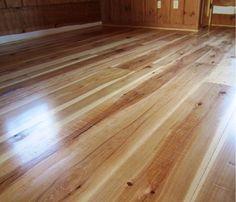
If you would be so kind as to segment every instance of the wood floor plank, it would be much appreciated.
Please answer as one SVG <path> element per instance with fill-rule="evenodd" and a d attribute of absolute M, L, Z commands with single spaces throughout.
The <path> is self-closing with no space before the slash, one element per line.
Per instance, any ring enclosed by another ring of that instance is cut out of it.
<path fill-rule="evenodd" d="M 173 64 L 168 68 L 161 73 L 160 75 L 158 74 L 150 79 L 147 83 L 144 83 L 144 85 L 139 87 L 141 92 L 139 98 L 140 99 L 145 96 L 159 88 L 158 81 L 160 81 L 160 85 L 162 85 L 170 79 L 172 75 L 179 71 L 183 68 L 187 66 L 193 62 L 191 61 L 195 61 L 209 51 L 211 49 L 208 47 L 203 47 L 190 54 L 185 56 L 180 60 Z M 76 112 L 76 109 L 80 109 L 86 106 L 90 105 L 91 102 L 96 102 L 93 100 L 99 100 L 101 95 L 103 97 L 115 90 L 114 89 L 118 90 L 121 86 L 116 84 L 107 87 L 90 96 L 86 99 L 82 100 L 80 99 L 75 102 L 71 102 L 65 110 L 61 108 L 62 111 L 57 113 L 57 119 L 62 119 L 59 117 L 69 117 L 69 113 L 73 118 L 74 114 L 72 111 Z M 26 114 L 26 116 L 20 116 L 20 121 L 17 120 L 18 124 L 17 128 L 12 127 L 7 129 L 9 131 L 4 131 L 4 126 L 8 123 L 4 123 L 4 119 L 8 121 L 10 117 L 17 117 L 17 114 L 22 114 L 25 110 L 26 109 L 18 110 L 8 115 L 2 115 L 2 121 L 3 125 L 0 125 L 1 133 L 3 134 L 7 133 L 7 136 L 11 136 L 16 134 L 20 132 L 23 128 L 26 129 L 25 127 L 29 127 L 29 124 L 35 124 L 36 118 L 34 122 L 30 121 L 31 117 Z M 153 82 L 156 84 L 155 87 L 151 88 Z M 132 104 L 132 100 L 130 99 L 128 104 Z M 146 70 L 149 72 L 156 73 L 150 70 Z M 130 79 L 134 79 L 131 74 Z M 133 97 L 132 93 L 129 97 Z M 39 114 L 43 117 L 43 113 Z M 42 121 L 41 117 L 38 121 Z M 70 96 L 67 94 L 67 99 Z M 26 125 L 21 123 L 27 123 L 27 126 Z M 73 87 L 76 87 L 74 83 Z M 138 99 L 138 96 L 134 97 Z M 125 99 L 124 102 L 128 102 Z M 124 83 L 122 80 L 120 82 Z M 141 88 L 144 86 L 144 89 Z M 50 106 L 50 103 L 47 104 Z M 78 113 L 75 114 L 78 116 Z M 60 91 L 58 95 L 60 95 Z M 117 104 L 118 106 L 121 104 Z M 113 96 L 114 92 L 112 95 Z"/>
<path fill-rule="evenodd" d="M 224 57 L 219 63 L 216 67 L 216 69 L 210 76 L 209 74 L 208 80 L 209 82 L 220 83 L 227 85 L 234 86 L 236 87 L 236 77 L 235 79 L 236 71 L 236 67 L 235 69 L 236 63 L 236 56 L 235 45 L 235 41 L 234 44 L 231 49 L 230 47 Z"/>
<path fill-rule="evenodd" d="M 39 69 L 54 64 L 59 64 L 66 61 L 69 62 L 69 61 L 74 62 L 82 60 L 86 58 L 91 57 L 96 54 L 99 50 L 105 50 L 116 46 L 120 44 L 130 42 L 134 40 L 139 38 L 146 36 L 148 34 L 138 34 L 141 32 L 135 31 L 130 32 L 126 32 L 122 34 L 116 34 L 113 38 L 111 35 L 111 40 L 117 40 L 117 43 L 112 43 L 110 46 L 108 40 L 102 42 L 104 43 L 94 40 L 90 43 L 86 42 L 83 44 L 75 46 L 76 48 L 77 49 L 73 50 L 57 47 L 58 50 L 52 52 L 51 49 L 48 54 L 47 54 L 43 52 L 45 55 L 35 58 L 35 55 L 31 57 L 32 62 L 28 60 L 16 58 L 12 58 L 13 62 L 13 66 L 11 63 L 6 65 L 8 65 L 9 66 L 4 65 L 6 70 L 4 73 L 3 68 L 1 74 L 6 76 L 7 73 L 8 77 L 0 77 L 3 82 L 3 78 L 8 78 L 10 74 L 11 75 L 23 73 L 29 73 L 33 70 L 30 71 L 31 68 L 35 69 Z M 36 57 L 40 50 L 36 50 L 35 53 Z M 26 52 L 25 57 L 27 58 L 28 54 Z M 137 36 L 133 39 L 132 36 Z M 18 70 L 20 65 L 21 66 L 20 70 Z M 6 59 L 6 64 L 8 60 L 9 59 Z M 102 38 L 104 41 L 104 36 Z M 92 50 L 94 49 L 98 51 L 96 51 Z M 61 53 L 61 55 L 59 51 L 63 52 Z M 55 56 L 51 55 L 54 54 Z"/>
<path fill-rule="evenodd" d="M 62 41 L 58 40 L 56 44 L 54 43 L 52 47 L 49 47 L 45 45 L 36 46 L 35 50 L 21 50 L 20 52 L 16 53 L 12 56 L 12 55 L 7 56 L 2 56 L 3 60 L 2 61 L 6 68 L 4 69 L 11 69 L 17 67 L 17 65 L 21 65 L 25 68 L 38 63 L 43 59 L 47 61 L 74 54 L 79 51 L 89 49 L 96 47 L 96 45 L 100 46 L 104 45 L 109 44 L 109 41 L 105 41 L 104 39 L 109 36 L 114 40 L 123 40 L 127 38 L 125 37 L 131 38 L 136 35 L 138 35 L 144 32 L 141 30 L 132 30 L 128 31 L 123 30 L 119 30 L 115 32 L 108 32 L 96 35 L 93 34 L 94 37 L 89 38 L 87 35 L 83 41 L 79 34 L 76 41 L 69 38 Z M 7 64 L 8 57 L 12 57 L 13 61 Z M 32 58 L 28 58 L 27 55 L 28 53 L 32 54 Z M 46 48 L 46 50 L 42 52 Z M 2 71 L 3 72 L 4 68 Z"/>
<path fill-rule="evenodd" d="M 212 159 L 209 163 L 209 169 L 203 176 L 201 182 L 198 186 L 200 190 L 196 190 L 195 197 L 192 198 L 192 201 L 205 202 L 203 201 L 216 202 L 224 201 L 227 202 L 231 202 L 235 201 L 235 155 L 236 149 L 235 151 L 236 146 L 235 133 L 235 110 L 232 116 L 230 122 L 224 132 L 224 135 L 221 140 L 219 146 L 216 150 Z"/>
<path fill-rule="evenodd" d="M 235 34 L 233 29 L 221 29 L 203 30 L 197 33 L 174 31 L 125 28 L 105 28 L 98 26 L 93 28 L 82 29 L 45 37 L 0 46 L 0 201 L 8 202 L 17 201 L 112 201 L 161 201 L 165 202 L 196 201 L 202 202 L 215 201 L 234 201 L 235 178 L 235 144 L 234 115 L 236 91 L 235 87 Z"/>
<path fill-rule="evenodd" d="M 5 94 L 4 92 L 9 92 L 9 90 L 12 94 L 12 91 L 16 91 L 17 90 L 13 87 L 5 89 L 4 90 L 3 93 Z M 24 93 L 20 92 L 22 93 L 17 93 L 18 97 L 20 95 L 25 94 L 25 91 Z M 23 89 L 27 89 L 27 93 L 31 92 L 32 91 L 28 91 L 30 90 L 26 88 Z M 127 53 L 125 52 L 121 55 L 126 55 Z M 56 85 L 61 85 L 62 82 L 61 82 Z M 74 76 L 75 72 L 74 71 L 72 76 Z M 53 82 L 49 80 L 50 84 Z M 45 88 L 46 90 L 45 81 L 44 83 Z M 134 56 L 137 54 L 133 53 Z M 80 73 L 81 76 L 80 70 L 78 73 Z M 64 72 L 64 76 L 65 78 L 65 74 Z M 33 81 L 36 79 L 32 79 Z M 186 51 L 189 49 L 185 50 L 187 49 L 184 50 Z M 181 54 L 183 54 L 182 52 L 184 51 L 182 51 Z M 127 58 L 130 58 L 130 54 L 129 57 Z M 179 55 L 180 54 L 176 55 L 179 56 Z M 169 60 L 170 62 L 172 61 L 170 60 Z M 101 68 L 101 66 L 98 67 Z M 123 59 L 124 61 L 124 56 Z M 38 87 L 38 82 L 37 85 Z M 190 46 L 189 48 L 191 48 Z M 171 59 L 170 57 L 169 59 Z M 18 84 L 17 86 L 19 86 Z M 114 62 L 114 59 L 113 60 Z M 5 96 L 4 97 L 5 99 Z"/>
<path fill-rule="evenodd" d="M 182 172 L 181 178 L 183 182 L 190 177 L 183 178 L 183 170 L 175 167 L 181 163 L 181 159 L 187 155 L 184 153 L 198 135 L 202 138 L 208 138 L 201 135 L 205 129 L 205 119 L 213 122 L 219 117 L 215 114 L 218 109 L 217 115 L 225 111 L 225 106 L 232 107 L 235 91 L 229 89 L 229 97 L 225 96 L 219 97 L 219 93 L 229 88 L 215 85 L 207 84 L 202 87 L 191 97 L 158 129 L 148 138 L 144 136 L 145 141 L 139 141 L 140 146 L 132 152 L 128 148 L 126 155 L 126 161 L 122 160 L 115 160 L 119 156 L 114 156 L 107 162 L 110 166 L 106 165 L 93 174 L 92 179 L 87 182 L 93 184 L 81 186 L 81 190 L 76 191 L 73 195 L 69 196 L 69 200 L 95 201 L 93 200 L 102 201 L 106 200 L 121 201 L 125 200 L 130 201 L 144 200 L 151 201 L 157 200 L 160 201 L 181 201 L 180 195 L 185 193 L 181 188 L 188 185 L 175 180 L 170 176 L 173 170 Z M 189 172 L 193 172 L 193 166 L 189 169 L 190 164 L 183 164 L 188 168 Z M 220 120 L 225 123 L 229 114 L 225 117 Z M 107 187 L 108 181 L 114 182 Z M 210 127 L 214 132 L 217 127 Z M 117 161 L 117 165 L 113 167 L 110 163 L 115 164 Z M 199 158 L 195 152 L 195 159 Z M 170 185 L 175 187 L 175 189 L 171 189 Z M 190 162 L 192 159 L 186 157 Z M 102 175 L 106 173 L 110 173 L 105 176 Z M 209 107 L 214 103 L 214 107 Z M 214 111 L 208 113 L 207 110 Z M 201 120 L 200 124 L 198 120 Z M 176 123 L 174 120 L 178 120 Z M 200 151 L 202 148 L 198 148 Z M 144 164 L 144 158 L 146 163 Z M 194 165 L 197 167 L 197 163 Z M 119 190 L 125 190 L 122 192 Z M 206 148 L 207 143 L 205 142 Z"/>
<path fill-rule="evenodd" d="M 94 50 L 90 50 L 80 53 L 71 56 L 71 55 L 65 58 L 58 59 L 55 61 L 50 61 L 49 63 L 33 66 L 32 70 L 29 69 L 17 71 L 6 75 L 3 75 L 1 81 L 1 86 L 9 86 L 9 84 L 5 84 L 6 82 L 9 83 L 8 80 L 10 80 L 10 84 L 16 82 L 16 77 L 19 77 L 18 86 L 22 83 L 21 81 L 33 79 L 38 79 L 37 76 L 42 80 L 42 78 L 46 73 L 48 79 L 50 72 L 53 76 L 78 69 L 80 67 L 88 66 L 93 60 L 93 66 L 95 63 L 95 61 L 98 61 L 98 65 L 102 64 L 115 59 L 112 56 L 116 55 L 115 60 L 119 56 L 128 55 L 140 46 L 144 52 L 145 48 L 142 44 L 143 39 L 141 38 L 140 42 L 138 41 L 133 44 L 129 44 L 126 48 L 123 44 L 122 48 L 118 46 L 111 52 L 104 52 L 106 53 L 101 52 L 100 55 L 97 55 L 97 48 L 94 53 Z M 153 43 L 150 47 L 149 45 L 149 49 L 154 47 L 158 48 L 158 41 L 156 41 L 155 47 Z M 81 54 L 90 54 L 81 59 Z M 110 47 L 105 46 L 105 50 Z M 159 37 L 155 34 L 156 39 Z M 138 36 L 135 40 L 139 40 Z M 150 40 L 150 36 L 146 38 Z M 114 47 L 114 43 L 112 43 L 112 47 Z M 144 37 L 146 35 L 141 35 Z M 118 45 L 121 43 L 119 41 Z M 103 51 L 100 47 L 99 49 Z"/>
<path fill-rule="evenodd" d="M 202 79 L 202 77 L 205 73 L 201 71 L 198 72 L 194 71 L 198 69 L 196 66 L 195 68 L 184 75 L 184 78 L 189 78 L 185 81 L 188 83 L 179 83 L 180 79 L 176 76 L 176 81 L 167 88 L 170 90 L 164 89 L 163 89 L 161 95 L 162 93 L 161 99 L 160 101 L 156 103 L 156 106 L 159 110 L 166 102 L 166 97 L 170 97 L 171 96 L 173 100 L 172 101 L 170 105 L 168 105 L 163 109 L 162 113 L 158 113 L 160 111 L 157 111 L 157 112 L 158 116 L 162 114 L 170 108 L 170 106 L 174 106 L 176 104 L 175 97 L 178 93 L 179 98 L 189 91 L 189 88 L 192 88 L 192 84 Z M 122 138 L 126 138 L 130 136 L 127 135 L 127 133 L 130 129 L 126 128 L 124 132 L 121 130 L 117 138 L 121 135 L 126 135 Z M 140 121 L 135 122 L 134 127 L 138 126 L 140 122 L 142 123 L 142 118 Z M 90 134 L 93 136 L 95 132 L 96 130 L 97 132 L 98 128 L 94 128 L 94 129 Z M 147 102 L 149 99 L 147 99 L 146 104 L 146 106 L 150 106 L 154 105 L 149 102 Z M 173 94 L 173 90 L 176 86 L 177 85 L 181 85 L 176 89 L 175 94 Z M 114 146 L 118 146 L 117 144 L 116 137 L 114 140 Z M 156 122 L 154 118 L 148 120 L 153 120 L 154 122 L 153 121 L 154 127 Z M 102 148 L 97 151 L 106 151 L 103 147 Z M 159 94 L 160 93 L 156 94 L 156 99 L 159 99 Z M 100 152 L 98 152 L 98 157 L 102 157 Z M 97 141 L 94 142 L 96 145 L 98 140 L 102 141 L 100 137 Z M 151 98 L 153 104 L 156 101 L 152 99 Z M 150 111 L 148 112 L 152 114 L 152 110 L 148 110 Z M 107 145 L 112 145 L 109 141 Z M 137 115 L 132 118 L 135 120 Z M 146 110 L 144 105 L 143 110 L 147 111 Z M 75 145 L 74 145 L 73 147 L 79 147 Z M 135 108 L 133 113 L 136 112 Z M 107 146 L 109 150 L 110 146 Z M 88 161 L 92 161 L 90 159 L 90 157 Z M 93 165 L 91 168 L 94 169 Z M 208 71 L 211 69 L 209 67 Z M 182 89 L 180 94 L 180 89 Z M 186 88 L 182 87 L 186 86 Z M 125 121 L 127 122 L 127 118 Z M 147 119 L 147 123 L 149 122 Z M 112 129 L 115 131 L 117 130 Z M 93 141 L 92 139 L 89 140 Z M 206 68 L 203 69 L 206 70 Z M 188 85 L 185 84 L 189 83 L 188 84 Z M 168 92 L 168 94 L 165 93 Z M 132 132 L 132 131 L 133 130 L 129 131 Z M 142 133 L 139 134 L 142 135 Z M 105 138 L 107 138 L 106 135 Z M 113 139 L 110 140 L 113 141 Z M 109 124 L 108 127 L 110 126 Z M 102 134 L 102 129 L 101 132 Z"/>

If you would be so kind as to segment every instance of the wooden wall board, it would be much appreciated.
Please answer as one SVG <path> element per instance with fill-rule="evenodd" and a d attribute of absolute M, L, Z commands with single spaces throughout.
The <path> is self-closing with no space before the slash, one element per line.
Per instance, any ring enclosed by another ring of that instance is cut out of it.
<path fill-rule="evenodd" d="M 52 28 L 67 25 L 80 24 L 94 22 L 101 20 L 100 11 L 100 7 L 99 0 L 88 0 L 80 1 L 82 0 L 66 1 L 62 0 L 50 1 L 33 1 L 29 0 L 19 1 L 7 0 L 6 3 L 7 8 L 0 9 L 0 15 L 1 19 L 0 28 L 0 35 L 4 35 L 9 34 L 26 32 L 31 31 L 48 28 Z M 6 5 L 3 3 L 2 7 Z"/>
<path fill-rule="evenodd" d="M 22 0 L 22 4 L 25 6 L 35 6 L 50 5 L 60 4 L 73 3 L 84 3 L 93 2 L 97 2 L 97 0 L 46 0 L 48 1 L 42 0 Z"/>
<path fill-rule="evenodd" d="M 215 14 L 214 14 L 212 17 L 212 22 L 213 26 L 230 26 L 235 27 L 235 18 L 236 16 L 234 15 Z M 203 26 L 207 26 L 208 25 L 209 17 L 208 9 L 209 7 L 209 0 L 207 1 L 202 1 L 202 10 L 201 23 Z M 234 1 L 219 0 L 215 0 L 214 3 L 216 5 L 233 5 Z"/>
<path fill-rule="evenodd" d="M 103 13 L 103 15 L 101 15 L 102 21 L 103 23 L 107 23 L 111 22 L 111 12 L 107 12 L 110 11 L 111 7 L 111 2 L 108 0 L 102 0 L 100 4 L 101 8 L 101 13 Z"/>
<path fill-rule="evenodd" d="M 194 25 L 198 24 L 199 17 L 200 13 L 200 1 L 185 0 L 184 11 L 184 24 L 187 25 Z"/>
<path fill-rule="evenodd" d="M 216 5 L 225 6 L 235 6 L 236 4 L 235 0 L 214 0 L 214 4 Z"/>
<path fill-rule="evenodd" d="M 6 4 L 8 8 L 19 7 L 23 6 L 22 5 L 22 1 L 20 0 L 6 0 Z"/>
<path fill-rule="evenodd" d="M 5 1 L 4 0 L 0 0 L 0 8 L 5 8 L 6 6 Z"/>
<path fill-rule="evenodd" d="M 19 16 L 20 16 L 20 14 L 19 10 L 14 9 L 10 8 L 12 9 L 1 9 L 0 14 L 1 23 L 0 24 L 0 35 L 5 35 L 9 33 L 18 33 L 23 32 L 22 27 L 23 27 L 22 22 Z"/>
<path fill-rule="evenodd" d="M 162 25 L 169 24 L 169 20 L 170 6 L 170 0 L 168 0 L 166 1 L 161 3 L 161 8 L 159 8 L 157 9 L 158 21 L 158 25 Z"/>
<path fill-rule="evenodd" d="M 152 26 L 156 24 L 157 24 L 157 13 L 156 4 L 156 0 L 145 0 L 145 19 L 144 17 L 145 23 L 146 25 L 150 25 Z"/>
<path fill-rule="evenodd" d="M 234 15 L 224 15 L 214 14 L 213 17 L 212 21 L 213 25 L 222 25 L 235 26 L 236 20 L 235 22 L 235 18 L 236 16 Z"/>
<path fill-rule="evenodd" d="M 103 0 L 102 3 L 102 13 L 103 19 L 107 19 L 103 23 L 110 24 L 120 24 L 133 25 L 151 26 L 170 27 L 177 28 L 175 27 L 186 28 L 198 28 L 198 17 L 200 0 L 195 1 L 194 5 L 191 0 L 179 0 L 179 5 L 178 9 L 173 9 L 173 1 L 169 0 L 161 1 L 161 6 L 162 7 L 158 8 L 156 0 L 130 0 L 126 1 L 122 0 L 114 0 L 116 1 L 108 0 Z M 110 20 L 108 19 L 110 15 Z"/>
<path fill-rule="evenodd" d="M 132 16 L 132 24 L 137 25 L 143 25 L 144 23 L 144 1 L 142 0 L 132 0 L 131 14 Z M 122 4 L 121 6 L 123 6 Z"/>
<path fill-rule="evenodd" d="M 131 0 L 120 0 L 120 2 L 123 6 L 124 4 L 124 6 L 120 8 L 120 19 L 122 24 L 130 24 L 132 19 L 130 12 L 131 12 Z"/>
<path fill-rule="evenodd" d="M 174 8 L 174 0 L 161 0 L 161 8 L 157 8 L 157 0 L 103 0 L 101 4 L 102 4 L 102 16 L 104 24 L 115 25 L 143 26 L 170 28 L 188 29 L 197 30 L 200 28 L 201 23 L 206 24 L 207 20 L 205 16 L 203 21 L 202 19 L 201 10 L 206 15 L 208 7 L 208 2 L 201 0 L 177 0 L 178 8 Z M 214 24 L 229 25 L 234 25 L 235 17 L 222 16 L 214 16 L 213 19 Z M 227 0 L 220 0 L 221 3 Z M 205 6 L 204 10 L 201 6 Z"/>
<path fill-rule="evenodd" d="M 120 18 L 120 13 L 119 0 L 113 0 L 111 3 L 112 6 L 110 7 L 111 17 L 113 23 L 117 23 Z"/>
<path fill-rule="evenodd" d="M 174 7 L 174 1 L 171 1 L 170 17 L 170 24 L 177 25 L 182 25 L 184 23 L 183 19 L 183 15 L 185 7 L 184 8 L 185 4 L 185 0 L 179 0 L 179 8 L 177 9 L 173 9 Z"/>

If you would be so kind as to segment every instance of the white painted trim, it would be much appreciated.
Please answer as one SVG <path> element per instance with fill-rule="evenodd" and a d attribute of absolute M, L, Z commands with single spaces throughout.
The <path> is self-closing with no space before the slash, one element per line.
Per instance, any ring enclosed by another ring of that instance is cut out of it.
<path fill-rule="evenodd" d="M 236 7 L 230 6 L 214 6 L 213 9 L 213 13 L 215 14 L 219 14 L 232 15 L 236 14 Z"/>
<path fill-rule="evenodd" d="M 16 41 L 21 40 L 36 38 L 40 37 L 54 34 L 59 33 L 75 30 L 85 28 L 101 25 L 102 25 L 102 22 L 93 22 L 95 23 L 90 23 L 78 25 L 65 26 L 61 27 L 48 29 L 36 31 L 24 33 L 9 35 L 0 36 L 0 44 L 2 44 Z"/>

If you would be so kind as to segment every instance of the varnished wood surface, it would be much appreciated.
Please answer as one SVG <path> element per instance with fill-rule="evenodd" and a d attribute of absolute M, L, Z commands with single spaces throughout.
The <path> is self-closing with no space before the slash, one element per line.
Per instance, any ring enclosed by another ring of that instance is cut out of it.
<path fill-rule="evenodd" d="M 208 25 L 208 16 L 210 0 L 178 0 L 178 8 L 174 8 L 174 0 L 161 0 L 161 8 L 157 8 L 157 0 L 101 0 L 101 14 L 103 23 L 107 25 L 124 26 L 140 26 L 164 28 L 184 29 L 188 29 L 197 30 L 203 26 Z M 229 15 L 219 15 L 213 14 L 213 26 L 235 26 L 235 16 Z M 231 6 L 235 4 L 235 0 L 214 0 L 214 4 L 219 5 L 231 5 Z"/>
<path fill-rule="evenodd" d="M 174 8 L 174 1 L 170 0 L 161 1 L 161 5 L 158 9 L 157 0 L 101 0 L 101 10 L 102 20 L 104 24 L 122 25 L 143 26 L 157 27 L 168 28 L 191 29 L 199 29 L 200 9 L 201 0 L 194 0 L 196 1 L 188 0 L 178 0 L 178 8 Z"/>
<path fill-rule="evenodd" d="M 215 14 L 212 17 L 212 26 L 223 26 L 229 27 L 227 26 L 235 27 L 235 15 L 234 15 Z M 202 13 L 201 22 L 202 26 L 208 26 L 209 20 L 209 9 L 210 1 L 212 0 L 205 0 L 207 1 L 202 1 Z M 234 0 L 214 0 L 214 5 L 223 6 L 234 6 L 235 2 Z"/>
<path fill-rule="evenodd" d="M 101 21 L 100 4 L 99 0 L 39 0 L 0 0 L 0 35 L 7 35 L 12 34 L 23 33 L 32 31 L 52 28 L 59 27 L 67 25 L 75 25 L 88 23 Z"/>
<path fill-rule="evenodd" d="M 22 42 L 0 46 L 0 197 L 0 201 L 9 202 L 24 201 L 89 201 L 93 202 L 134 201 L 188 202 L 192 201 L 203 202 L 235 202 L 235 116 L 236 102 L 235 37 L 233 29 L 218 29 L 196 33 L 124 28 L 109 28 L 95 27 Z"/>

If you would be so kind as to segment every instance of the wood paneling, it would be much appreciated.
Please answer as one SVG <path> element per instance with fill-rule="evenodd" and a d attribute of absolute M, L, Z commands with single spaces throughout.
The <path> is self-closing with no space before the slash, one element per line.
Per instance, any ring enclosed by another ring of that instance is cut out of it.
<path fill-rule="evenodd" d="M 2 35 L 12 33 L 17 33 L 24 32 L 21 18 L 21 14 L 19 10 L 17 9 L 1 9 L 0 12 L 0 22 L 1 20 L 0 27 L 0 35 Z"/>
<path fill-rule="evenodd" d="M 236 20 L 235 22 L 236 15 L 222 15 L 214 14 L 213 16 L 212 23 L 213 25 L 217 25 L 224 26 L 224 25 L 229 26 L 235 26 Z"/>
<path fill-rule="evenodd" d="M 4 0 L 0 0 L 0 8 L 5 8 L 6 7 L 5 2 Z"/>
<path fill-rule="evenodd" d="M 144 1 L 142 0 L 132 0 L 132 7 L 131 11 L 132 19 L 133 24 L 138 25 L 143 25 L 144 23 L 145 10 L 144 9 Z M 123 7 L 123 5 L 121 4 L 118 6 Z"/>
<path fill-rule="evenodd" d="M 156 24 L 157 20 L 157 13 L 156 4 L 156 0 L 145 0 L 145 15 L 144 19 L 145 21 L 145 25 L 149 25 L 152 26 Z"/>
<path fill-rule="evenodd" d="M 100 9 L 99 0 L 71 0 L 67 1 L 63 0 L 40 1 L 24 0 L 25 1 L 17 0 L 8 0 L 4 1 L 0 1 L 0 21 L 1 19 L 0 28 L 0 35 L 15 33 L 20 33 L 35 30 L 41 29 L 61 26 L 65 25 L 80 24 L 98 21 L 100 21 Z"/>
<path fill-rule="evenodd" d="M 225 6 L 236 6 L 236 4 L 235 0 L 214 0 L 214 5 Z"/>
<path fill-rule="evenodd" d="M 191 0 L 185 0 L 184 11 L 184 24 L 186 25 L 193 26 L 197 24 L 198 24 L 199 17 L 200 13 L 200 4 L 199 2 L 201 1 Z"/>
<path fill-rule="evenodd" d="M 111 2 L 107 0 L 102 0 L 100 4 L 101 6 L 101 10 L 102 16 L 101 14 L 102 22 L 105 23 L 111 23 L 111 11 L 110 13 L 111 6 Z"/>
<path fill-rule="evenodd" d="M 111 18 L 114 24 L 115 23 L 116 23 L 121 20 L 121 17 L 119 4 L 119 0 L 113 0 L 111 3 L 110 11 L 111 13 Z"/>
<path fill-rule="evenodd" d="M 197 33 L 160 30 L 121 28 L 96 27 L 88 28 L 0 46 L 0 202 L 50 201 L 97 202 L 131 202 L 135 201 L 164 202 L 190 202 L 195 194 L 197 202 L 235 202 L 235 197 L 235 111 L 235 102 L 236 90 L 235 71 L 234 30 L 228 28 L 212 30 L 203 30 Z M 228 124 L 231 118 L 233 124 Z"/>
<path fill-rule="evenodd" d="M 174 5 L 173 6 L 174 1 L 172 0 L 171 2 L 170 17 L 170 24 L 175 25 L 182 25 L 184 23 L 183 14 L 185 11 L 185 1 L 183 0 L 179 0 L 179 8 L 177 9 L 173 9 Z"/>
<path fill-rule="evenodd" d="M 22 1 L 20 0 L 5 0 L 6 2 L 6 4 L 8 8 L 17 7 L 21 7 L 22 5 Z"/>
<path fill-rule="evenodd" d="M 212 24 L 218 26 L 235 26 L 236 20 L 235 22 L 236 15 L 230 15 L 218 14 L 214 14 L 212 17 Z M 209 18 L 208 14 L 209 2 L 211 0 L 207 0 L 202 2 L 202 19 L 201 23 L 203 26 L 207 26 L 208 24 L 208 18 Z M 219 0 L 214 0 L 214 5 L 227 6 L 235 6 L 235 1 Z"/>
<path fill-rule="evenodd" d="M 236 23 L 235 19 L 236 15 L 224 15 L 214 14 L 213 16 L 212 23 L 216 25 L 220 25 L 235 26 L 235 21 Z M 236 4 L 235 0 L 214 0 L 214 5 L 225 6 L 236 6 Z"/>
<path fill-rule="evenodd" d="M 174 0 L 161 0 L 161 8 L 157 8 L 157 0 L 102 0 L 102 16 L 104 24 L 132 25 L 139 26 L 149 26 L 171 28 L 177 28 L 198 29 L 200 24 L 207 24 L 208 21 L 206 16 L 208 7 L 207 5 L 208 1 L 198 0 L 179 0 L 179 6 L 176 10 L 173 5 Z M 213 15 L 213 24 L 224 25 L 235 25 L 235 16 L 219 15 Z M 219 0 L 216 4 L 222 5 L 223 3 L 227 5 L 233 5 L 233 1 Z M 202 9 L 203 13 L 203 19 L 201 22 L 201 4 L 206 7 Z"/>
<path fill-rule="evenodd" d="M 177 28 L 184 28 L 197 29 L 199 24 L 200 4 L 201 0 L 191 1 L 193 0 L 179 0 L 179 6 L 176 10 L 173 6 L 173 0 L 169 0 L 161 1 L 161 8 L 157 8 L 157 0 L 130 0 L 126 1 L 122 0 L 102 0 L 102 14 L 105 24 L 120 24 L 144 26 L 170 27 Z"/>
<path fill-rule="evenodd" d="M 123 6 L 124 4 L 124 6 L 120 8 L 120 19 L 122 24 L 130 24 L 132 19 L 131 18 L 130 12 L 131 10 L 131 0 L 120 0 L 120 2 Z M 118 5 L 119 7 L 119 4 Z"/>
<path fill-rule="evenodd" d="M 166 0 L 168 1 L 161 1 L 161 8 L 159 8 L 157 9 L 157 13 L 158 17 L 157 24 L 161 26 L 162 25 L 166 25 L 170 24 L 170 10 L 171 6 L 170 4 L 171 0 Z"/>

